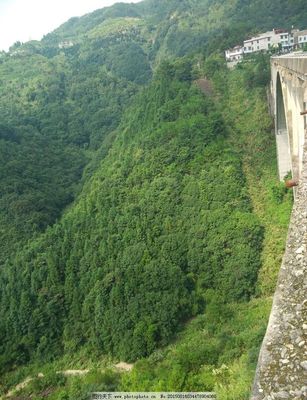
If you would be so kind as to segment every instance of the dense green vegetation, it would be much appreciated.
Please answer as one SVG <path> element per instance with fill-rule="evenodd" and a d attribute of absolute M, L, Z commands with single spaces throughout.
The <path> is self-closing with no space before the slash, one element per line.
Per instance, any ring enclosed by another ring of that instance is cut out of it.
<path fill-rule="evenodd" d="M 161 59 L 167 56 L 183 56 L 188 53 L 193 53 L 201 51 L 209 55 L 212 51 L 221 50 L 241 42 L 249 34 L 278 27 L 289 29 L 293 26 L 302 29 L 306 27 L 307 13 L 304 0 L 280 0 L 276 3 L 265 0 L 171 0 L 146 0 L 134 5 L 128 4 L 115 5 L 111 8 L 99 10 L 92 14 L 79 18 L 73 18 L 52 33 L 45 37 L 45 43 L 51 45 L 61 40 L 69 39 L 81 43 L 92 35 L 93 29 L 98 33 L 102 25 L 104 37 L 108 29 L 112 17 L 116 26 L 116 31 L 120 30 L 122 24 L 118 23 L 117 18 L 136 19 L 134 24 L 130 22 L 125 24 L 125 35 L 129 35 L 129 31 L 134 30 L 139 38 L 143 38 L 140 43 L 149 49 L 149 54 L 152 59 L 156 58 Z M 140 19 L 146 23 L 140 25 Z M 148 47 L 149 42 L 153 45 Z"/>
<path fill-rule="evenodd" d="M 218 1 L 155 1 L 149 0 L 134 5 L 122 4 L 96 11 L 81 18 L 73 18 L 39 42 L 16 43 L 8 54 L 0 53 L 0 107 L 2 116 L 0 130 L 2 168 L 0 172 L 1 194 L 0 218 L 1 222 L 0 263 L 4 261 L 30 238 L 50 225 L 62 214 L 64 208 L 73 201 L 80 188 L 80 180 L 86 165 L 91 164 L 89 171 L 95 170 L 99 158 L 103 157 L 111 141 L 107 136 L 118 126 L 123 110 L 137 90 L 137 85 L 146 83 L 150 80 L 155 62 L 164 58 L 199 52 L 208 54 L 234 44 L 252 32 L 277 26 L 288 27 L 292 24 L 302 28 L 306 17 L 306 11 L 300 1 L 293 2 L 283 1 L 276 5 L 268 4 L 264 1 L 230 1 L 222 3 Z M 103 140 L 107 141 L 97 160 L 97 151 Z M 241 23 L 243 14 L 245 23 Z"/>
<path fill-rule="evenodd" d="M 1 236 L 0 245 L 0 263 L 4 262 L 6 258 L 35 233 L 43 231 L 47 226 L 53 224 L 67 205 L 71 203 L 79 189 L 83 170 L 85 166 L 103 155 L 103 151 L 97 152 L 108 135 L 118 126 L 123 110 L 138 89 L 128 71 L 125 78 L 123 73 L 114 74 L 108 73 L 104 64 L 79 50 L 75 52 L 61 52 L 50 59 L 46 55 L 36 54 L 33 49 L 28 53 L 27 44 L 24 49 L 18 48 L 20 52 L 13 56 L 7 55 L 0 59 L 0 104 L 1 114 L 0 137 L 0 158 L 1 162 L 0 177 L 1 196 L 0 205 Z M 129 59 L 134 60 L 137 56 L 132 47 Z M 148 80 L 148 68 L 146 73 L 139 81 Z M 118 62 L 117 71 L 124 67 Z M 137 70 L 131 61 L 135 74 Z"/>
<path fill-rule="evenodd" d="M 2 286 L 5 300 L 0 312 L 4 319 L 13 322 L 15 335 L 9 335 L 13 326 L 3 327 L 2 352 L 15 358 L 12 348 L 18 343 L 16 351 L 21 356 L 21 346 L 26 360 L 36 352 L 36 357 L 45 358 L 62 351 L 62 345 L 69 352 L 83 343 L 90 343 L 103 351 L 130 361 L 149 354 L 158 346 L 165 345 L 171 338 L 179 323 L 203 308 L 203 293 L 210 288 L 218 289 L 224 301 L 249 299 L 254 292 L 260 261 L 262 230 L 256 218 L 252 215 L 240 159 L 224 140 L 227 133 L 223 120 L 210 99 L 206 98 L 191 83 L 189 62 L 177 65 L 163 64 L 149 88 L 142 93 L 124 119 L 125 130 L 119 134 L 107 156 L 72 210 L 41 238 L 33 242 L 6 265 Z M 30 284 L 25 286 L 19 274 L 26 277 Z"/>
<path fill-rule="evenodd" d="M 289 2 L 282 1 L 274 11 L 267 1 L 147 1 L 134 5 L 122 4 L 71 20 L 39 42 L 16 43 L 8 53 L 0 53 L 0 224 L 0 393 L 42 370 L 46 377 L 34 379 L 23 391 L 24 398 L 83 399 L 92 390 L 215 390 L 222 399 L 247 399 L 260 344 L 264 333 L 283 249 L 292 200 L 291 195 L 277 180 L 272 122 L 267 112 L 265 88 L 269 81 L 268 57 L 259 55 L 229 72 L 219 52 L 254 31 L 292 23 L 301 28 L 306 16 L 297 0 L 289 12 Z M 132 373 L 122 375 L 110 368 L 116 360 L 137 361 Z M 91 374 L 82 378 L 64 378 L 57 370 L 91 367 Z M 205 77 L 210 89 L 202 92 L 195 81 Z M 241 23 L 243 14 L 250 16 L 247 23 Z"/>
<path fill-rule="evenodd" d="M 290 193 L 282 193 L 276 180 L 276 164 L 274 160 L 274 137 L 270 134 L 271 122 L 266 110 L 264 87 L 260 84 L 261 60 L 249 63 L 230 73 L 225 70 L 218 58 L 212 58 L 206 62 L 205 69 L 208 74 L 211 69 L 212 77 L 219 87 L 223 82 L 223 94 L 228 93 L 219 105 L 222 111 L 227 103 L 230 109 L 223 116 L 228 126 L 227 135 L 222 141 L 218 138 L 218 147 L 227 149 L 228 170 L 235 160 L 239 160 L 240 171 L 245 170 L 246 180 L 238 180 L 242 187 L 235 186 L 236 190 L 249 193 L 256 214 L 265 229 L 262 256 L 262 268 L 258 280 L 258 286 L 261 290 L 261 298 L 255 298 L 249 302 L 238 302 L 231 298 L 225 303 L 225 295 L 218 290 L 211 290 L 203 286 L 203 275 L 198 273 L 193 276 L 199 279 L 197 285 L 198 296 L 203 300 L 198 306 L 198 316 L 186 324 L 174 343 L 169 346 L 158 349 L 147 359 L 137 362 L 132 373 L 121 375 L 115 372 L 100 372 L 110 363 L 98 362 L 89 365 L 89 354 L 95 355 L 96 360 L 102 360 L 97 346 L 86 345 L 86 351 L 78 359 L 71 355 L 68 360 L 51 364 L 47 367 L 36 366 L 33 371 L 26 369 L 23 374 L 15 377 L 16 382 L 22 381 L 23 377 L 41 370 L 48 375 L 53 371 L 68 368 L 77 368 L 92 367 L 92 372 L 84 378 L 69 378 L 63 387 L 54 381 L 53 388 L 59 388 L 50 394 L 50 398 L 86 398 L 88 391 L 96 390 L 215 390 L 222 399 L 247 399 L 249 393 L 260 343 L 266 327 L 267 318 L 271 304 L 269 296 L 274 288 L 273 284 L 283 248 L 291 204 Z M 221 183 L 217 165 L 223 165 L 224 156 L 218 155 L 212 150 L 217 147 L 214 139 L 211 144 L 202 143 L 201 147 L 204 155 L 208 156 L 208 151 L 214 155 L 210 161 L 214 166 L 213 174 L 218 183 L 215 190 L 211 188 L 210 194 L 225 196 L 226 190 L 218 191 Z M 27 387 L 26 393 L 42 393 L 49 384 L 49 378 Z M 192 85 L 193 100 L 212 106 L 213 99 L 204 97 Z M 124 151 L 132 137 L 127 133 L 116 146 Z M 140 162 L 140 146 L 148 135 L 139 138 L 139 134 L 134 134 L 132 139 L 140 143 L 137 147 L 138 163 Z M 193 221 L 193 248 L 201 232 L 194 231 L 194 225 L 199 226 L 197 222 Z M 205 176 L 204 187 L 209 182 L 210 166 Z M 156 81 L 145 94 L 149 96 L 156 84 Z M 189 215 L 195 204 L 187 203 Z M 236 249 L 237 261 L 244 254 Z M 221 98 L 217 88 L 215 97 L 220 103 Z M 220 245 L 224 236 L 215 236 Z M 220 210 L 214 216 L 226 215 Z M 232 272 L 239 272 L 237 263 Z M 184 87 L 190 87 L 189 83 L 184 80 Z M 181 65 L 177 65 L 175 70 L 182 69 Z M 197 255 L 207 246 L 203 245 Z M 153 116 L 158 115 L 159 106 Z M 197 199 L 194 188 L 193 199 Z M 210 111 L 216 112 L 217 105 Z M 216 247 L 217 254 L 222 250 Z M 274 253 L 277 259 L 271 260 Z M 139 114 L 146 120 L 144 113 Z M 246 106 L 243 111 L 242 102 Z M 248 201 L 245 206 L 250 207 Z"/>

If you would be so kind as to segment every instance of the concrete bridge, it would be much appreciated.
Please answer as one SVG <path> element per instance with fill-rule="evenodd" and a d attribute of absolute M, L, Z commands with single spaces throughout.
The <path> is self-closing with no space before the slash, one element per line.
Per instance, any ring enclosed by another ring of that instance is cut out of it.
<path fill-rule="evenodd" d="M 307 132 L 306 128 L 307 92 L 307 55 L 292 55 L 271 58 L 272 80 L 271 86 L 274 102 L 277 148 L 280 180 L 290 171 L 298 183 L 293 210 L 291 218 L 285 252 L 279 276 L 271 313 L 266 334 L 261 347 L 251 400 L 307 399 L 307 229 Z"/>
<path fill-rule="evenodd" d="M 302 171 L 304 137 L 307 115 L 301 115 L 307 108 L 307 53 L 297 54 L 286 55 L 271 58 L 271 70 L 272 74 L 271 89 L 275 118 L 275 129 L 278 157 L 279 175 L 281 180 L 291 171 L 293 179 L 299 179 Z"/>

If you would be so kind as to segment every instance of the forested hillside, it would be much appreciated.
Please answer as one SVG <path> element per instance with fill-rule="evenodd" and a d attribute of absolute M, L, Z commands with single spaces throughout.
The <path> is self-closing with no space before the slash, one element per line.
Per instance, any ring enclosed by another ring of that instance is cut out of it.
<path fill-rule="evenodd" d="M 22 347 L 26 359 L 34 354 L 45 359 L 55 352 L 60 354 L 63 348 L 73 350 L 83 343 L 91 343 L 106 352 L 130 361 L 149 354 L 157 347 L 167 343 L 180 323 L 203 308 L 203 291 L 210 288 L 218 289 L 225 300 L 247 300 L 254 292 L 260 260 L 262 229 L 251 213 L 251 206 L 247 196 L 240 158 L 222 140 L 228 134 L 222 118 L 213 105 L 191 84 L 189 63 L 177 66 L 163 64 L 149 88 L 141 95 L 123 121 L 125 128 L 117 137 L 110 152 L 72 210 L 57 224 L 5 266 L 5 278 L 1 291 L 9 302 L 5 302 L 1 312 L 2 317 L 14 323 L 5 330 L 1 341 L 3 353 L 15 357 L 13 350 L 15 344 L 20 355 Z M 19 274 L 27 277 L 29 284 L 25 285 Z"/>
<path fill-rule="evenodd" d="M 224 398 L 243 399 L 247 397 L 278 271 L 291 205 L 291 195 L 277 181 L 272 123 L 265 104 L 265 88 L 269 81 L 268 56 L 257 57 L 229 72 L 219 52 L 254 31 L 292 24 L 302 28 L 307 15 L 302 1 L 282 2 L 275 8 L 267 1 L 158 1 L 146 0 L 137 4 L 121 4 L 70 20 L 39 42 L 17 43 L 6 53 L 0 53 L 0 223 L 0 385 L 3 393 L 30 371 L 36 373 L 42 368 L 62 368 L 78 362 L 76 355 L 82 354 L 82 365 L 101 359 L 139 361 L 131 374 L 122 377 L 113 372 L 92 377 L 92 386 L 79 380 L 72 388 L 55 374 L 43 383 L 35 381 L 24 395 L 40 398 L 42 391 L 51 386 L 50 399 L 72 399 L 96 389 L 155 390 L 217 390 Z M 60 395 L 57 386 L 65 385 Z"/>
<path fill-rule="evenodd" d="M 252 32 L 277 26 L 288 27 L 292 25 L 303 27 L 306 20 L 306 9 L 301 1 L 280 1 L 277 6 L 265 1 L 232 1 L 224 2 L 204 0 L 200 1 L 156 1 L 148 0 L 137 4 L 118 4 L 112 7 L 99 10 L 80 18 L 73 18 L 39 42 L 33 41 L 23 45 L 16 43 L 9 52 L 0 54 L 0 100 L 1 118 L 0 131 L 2 167 L 0 173 L 1 200 L 0 217 L 1 222 L 0 261 L 2 262 L 28 239 L 56 221 L 66 206 L 72 202 L 80 188 L 80 181 L 85 167 L 92 161 L 91 171 L 97 163 L 97 152 L 103 141 L 107 139 L 102 156 L 111 142 L 107 137 L 118 125 L 123 111 L 140 86 L 149 81 L 156 64 L 165 58 L 182 56 L 188 54 L 209 54 L 235 44 Z"/>
<path fill-rule="evenodd" d="M 304 0 L 280 0 L 276 3 L 265 0 L 172 0 L 145 0 L 137 4 L 119 4 L 107 9 L 103 9 L 79 18 L 73 18 L 45 38 L 43 42 L 49 45 L 54 44 L 61 40 L 71 40 L 82 43 L 92 37 L 93 29 L 96 33 L 98 28 L 110 25 L 110 19 L 126 18 L 135 19 L 135 30 L 144 35 L 149 42 L 145 43 L 145 47 L 151 44 L 149 54 L 153 61 L 156 57 L 160 59 L 169 56 L 180 56 L 201 51 L 207 55 L 218 50 L 223 50 L 240 42 L 249 34 L 278 27 L 289 29 L 293 26 L 302 29 L 306 27 L 307 12 Z M 124 33 L 128 32 L 127 26 Z M 145 22 L 145 26 L 141 22 Z"/>
<path fill-rule="evenodd" d="M 0 177 L 1 186 L 0 215 L 1 224 L 0 257 L 1 262 L 32 235 L 43 230 L 60 216 L 64 207 L 71 203 L 78 191 L 83 170 L 94 154 L 100 147 L 107 135 L 117 127 L 123 110 L 137 90 L 135 83 L 108 74 L 103 65 L 87 62 L 76 62 L 73 55 L 58 54 L 50 59 L 39 54 L 28 54 L 25 48 L 14 56 L 6 55 L 0 59 L 0 106 L 1 110 L 0 139 L 1 164 Z"/>

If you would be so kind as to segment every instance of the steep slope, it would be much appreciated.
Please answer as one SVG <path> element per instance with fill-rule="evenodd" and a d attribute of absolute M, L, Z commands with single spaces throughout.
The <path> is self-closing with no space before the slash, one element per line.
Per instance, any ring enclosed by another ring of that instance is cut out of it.
<path fill-rule="evenodd" d="M 180 202 L 172 203 L 175 212 L 170 214 L 167 223 L 155 224 L 155 232 L 147 218 L 148 234 L 137 246 L 128 246 L 129 254 L 125 253 L 124 266 L 120 260 L 123 256 L 121 247 L 126 246 L 126 239 L 137 240 L 140 230 L 134 229 L 134 235 L 127 236 L 127 230 L 132 224 L 129 209 L 117 206 L 126 204 L 133 197 L 133 210 L 142 185 L 113 196 L 114 209 L 112 226 L 126 233 L 109 239 L 119 255 L 113 263 L 119 273 L 123 266 L 126 270 L 125 278 L 136 268 L 140 278 L 149 267 L 140 268 L 140 262 L 135 256 L 150 242 L 150 249 L 160 245 L 156 253 L 164 257 L 162 265 L 174 270 L 174 261 L 184 260 L 186 271 L 191 271 L 187 276 L 189 299 L 194 300 L 192 314 L 200 314 L 184 325 L 172 343 L 153 351 L 151 356 L 136 363 L 131 373 L 121 375 L 114 371 L 100 371 L 111 363 L 99 351 L 99 345 L 87 342 L 81 351 L 70 353 L 66 347 L 66 356 L 55 363 L 22 369 L 19 373 L 8 374 L 2 381 L 7 387 L 37 373 L 43 371 L 45 379 L 37 378 L 23 393 L 23 397 L 38 395 L 48 389 L 51 394 L 48 398 L 86 399 L 90 391 L 103 390 L 172 390 L 177 391 L 214 390 L 222 400 L 248 399 L 254 374 L 259 347 L 266 327 L 276 275 L 280 265 L 291 207 L 291 195 L 277 182 L 274 137 L 271 133 L 271 121 L 267 113 L 263 76 L 263 60 L 254 60 L 231 72 L 226 71 L 220 60 L 214 57 L 205 63 L 206 74 L 210 75 L 216 86 L 214 97 L 217 102 L 213 104 L 213 98 L 207 99 L 193 88 L 185 99 L 188 104 L 178 108 L 205 112 L 205 120 L 219 106 L 227 123 L 227 135 L 216 140 L 195 144 L 193 138 L 207 139 L 201 130 L 193 129 L 193 137 L 180 138 L 180 149 L 199 151 L 197 158 L 180 159 L 180 170 L 185 173 L 184 181 L 188 183 Z M 95 229 L 96 239 L 106 230 L 100 226 L 100 234 L 96 231 L 99 221 L 93 222 L 101 213 L 96 211 L 100 199 L 105 199 L 105 194 L 120 188 L 124 189 L 137 168 L 137 181 L 148 183 L 153 177 L 148 173 L 158 167 L 154 164 L 157 154 L 168 154 L 170 136 L 176 145 L 178 122 L 167 123 L 174 135 L 165 135 L 169 130 L 164 127 L 163 134 L 155 135 L 151 129 L 142 136 L 144 126 L 150 126 L 156 114 L 165 126 L 165 117 L 176 116 L 172 101 L 164 103 L 160 114 L 161 97 L 155 95 L 158 106 L 150 100 L 153 88 L 158 89 L 156 83 L 139 98 L 149 102 L 154 111 L 150 117 L 144 110 L 143 100 L 136 104 L 125 123 L 127 130 L 115 147 L 112 157 L 120 151 L 121 157 L 117 160 L 127 160 L 127 153 L 135 156 L 130 163 L 128 176 L 120 180 L 122 168 L 116 172 L 116 185 L 110 190 L 110 176 L 104 191 L 100 190 L 106 177 L 99 171 L 94 179 L 89 201 L 86 194 L 81 202 L 84 216 L 83 226 L 87 226 L 87 232 Z M 245 212 L 246 217 L 254 220 L 252 225 L 243 218 L 240 225 L 246 236 L 252 226 L 258 230 L 260 220 L 264 230 L 263 250 L 256 252 L 262 262 L 257 282 L 258 295 L 249 301 L 237 301 L 243 293 L 231 291 L 225 284 L 225 278 L 234 278 L 230 289 L 251 288 L 252 270 L 246 276 L 242 275 L 245 260 L 241 230 L 236 241 L 232 225 L 227 242 L 225 227 L 238 208 L 249 210 L 250 206 L 246 192 L 248 192 L 253 204 L 253 214 Z M 127 316 L 131 318 L 131 306 L 117 314 L 123 305 L 119 300 L 119 291 L 113 294 L 111 289 L 120 286 L 126 305 L 148 304 L 148 295 L 152 294 L 150 284 L 156 281 L 154 276 L 140 280 L 138 290 L 131 283 L 136 275 L 121 283 L 112 273 L 108 282 L 103 281 L 90 293 L 94 295 L 107 284 L 113 300 L 111 321 L 115 326 Z M 152 197 L 144 196 L 144 186 L 141 201 L 137 205 L 143 220 L 153 208 L 160 211 L 152 216 L 153 223 L 170 210 L 163 205 L 171 199 L 170 192 L 165 193 L 154 177 L 154 204 L 150 201 Z M 92 369 L 88 376 L 66 381 L 54 373 L 59 370 L 72 368 Z M 151 138 L 154 154 L 148 156 L 151 164 L 142 172 L 146 156 L 143 151 L 147 135 Z M 179 168 L 167 168 L 164 162 L 158 165 L 160 182 Z M 157 311 L 166 297 L 159 277 L 153 295 L 155 300 L 157 290 L 163 289 L 155 303 Z M 88 262 L 75 282 L 80 292 L 78 281 L 85 283 L 84 274 L 94 274 Z M 82 242 L 82 225 L 70 230 L 78 241 L 78 247 Z M 142 352 L 149 347 L 132 336 L 128 343 L 136 351 L 135 343 L 140 343 Z M 95 305 L 89 327 L 99 329 L 102 319 L 97 326 L 95 317 L 98 310 Z M 180 229 L 180 246 L 176 247 L 178 235 L 173 235 L 178 219 L 184 229 Z M 89 259 L 90 254 L 85 255 L 79 260 L 84 251 L 80 250 L 80 254 L 75 256 L 76 266 Z M 78 331 L 74 338 L 73 348 L 77 350 L 76 339 L 81 338 L 82 326 L 73 325 Z M 149 330 L 142 330 L 141 339 L 151 344 Z M 179 150 L 170 155 L 169 167 L 179 158 Z M 173 77 L 173 85 L 162 85 L 166 94 L 176 82 L 176 92 L 180 88 Z M 185 69 L 176 64 L 177 79 Z M 176 178 L 177 183 L 176 196 L 181 189 L 179 174 Z M 65 230 L 68 231 L 72 219 L 67 215 Z M 164 229 L 162 245 L 159 237 L 153 236 Z M 83 221 L 76 209 L 73 220 Z M 101 254 L 102 243 L 98 241 L 96 254 Z M 211 266 L 217 266 L 216 260 L 221 261 L 220 268 L 212 270 Z M 148 254 L 141 262 L 145 264 L 152 254 Z M 222 266 L 231 265 L 231 270 L 221 270 Z M 114 240 L 121 242 L 119 247 L 114 246 Z M 167 317 L 170 310 L 163 310 L 163 315 Z M 244 199 L 245 205 L 238 203 L 239 198 Z M 147 321 L 155 315 L 150 311 Z M 185 80 L 184 88 L 188 89 L 189 83 Z M 180 276 L 185 276 L 185 270 L 181 269 Z M 138 303 L 137 292 L 142 296 Z M 166 274 L 159 268 L 160 276 Z M 207 272 L 214 272 L 216 279 Z M 174 74 L 174 68 L 166 68 Z M 158 328 L 162 326 L 159 316 Z M 163 193 L 163 204 L 159 201 Z M 129 145 L 129 152 L 123 150 Z M 173 112 L 165 114 L 165 109 Z M 51 249 L 55 249 L 50 239 Z M 221 225 L 219 215 L 224 221 Z M 128 261 L 133 260 L 133 267 Z M 218 290 L 214 282 L 218 282 Z"/>
<path fill-rule="evenodd" d="M 289 27 L 293 25 L 303 28 L 307 10 L 302 1 L 289 2 L 284 0 L 273 6 L 269 1 L 231 1 L 225 2 L 204 0 L 200 1 L 156 1 L 148 0 L 137 4 L 119 4 L 70 20 L 39 42 L 32 41 L 24 45 L 14 44 L 9 54 L 1 53 L 0 57 L 1 89 L 0 93 L 1 121 L 1 168 L 0 172 L 1 200 L 0 216 L 1 222 L 0 263 L 4 262 L 11 254 L 27 240 L 53 223 L 73 200 L 78 192 L 84 168 L 93 159 L 103 140 L 107 140 L 100 154 L 104 154 L 111 140 L 105 138 L 118 126 L 123 111 L 139 85 L 147 84 L 156 65 L 165 58 L 201 53 L 208 54 L 234 44 L 251 32 L 276 26 Z M 91 172 L 96 168 L 95 163 L 91 163 Z"/>
<path fill-rule="evenodd" d="M 190 82 L 190 64 L 180 63 L 174 66 L 166 64 L 160 69 L 153 83 L 139 98 L 136 104 L 125 117 L 120 134 L 115 141 L 110 152 L 82 193 L 80 199 L 59 224 L 48 230 L 42 238 L 34 241 L 7 264 L 1 278 L 1 345 L 5 363 L 16 357 L 12 349 L 26 359 L 36 357 L 45 359 L 65 351 L 72 351 L 86 343 L 105 352 L 130 360 L 149 354 L 157 347 L 167 343 L 180 323 L 203 308 L 203 293 L 210 288 L 216 289 L 225 300 L 246 300 L 254 291 L 260 260 L 262 230 L 253 215 L 244 188 L 245 184 L 240 159 L 223 141 L 227 131 L 221 117 L 210 100 L 203 97 Z"/>
<path fill-rule="evenodd" d="M 275 182 L 273 165 L 274 147 L 269 137 L 270 123 L 264 107 L 265 63 L 257 60 L 233 72 L 230 79 L 221 58 L 208 55 L 240 40 L 251 32 L 291 23 L 302 28 L 307 12 L 302 1 L 281 2 L 275 10 L 269 1 L 148 1 L 133 5 L 121 4 L 69 21 L 42 41 L 13 46 L 9 54 L 0 54 L 0 106 L 1 110 L 0 141 L 1 168 L 0 233 L 0 371 L 4 372 L 33 361 L 44 362 L 85 349 L 90 353 L 106 354 L 129 360 L 135 360 L 151 354 L 159 360 L 159 348 L 166 346 L 191 318 L 200 314 L 188 332 L 178 338 L 184 342 L 174 358 L 188 363 L 167 376 L 173 358 L 162 361 L 154 372 L 150 361 L 117 386 L 159 389 L 164 374 L 170 389 L 200 387 L 204 379 L 213 388 L 228 374 L 221 368 L 224 361 L 237 372 L 230 374 L 229 382 L 234 382 L 240 368 L 246 368 L 245 395 L 263 330 L 270 299 L 250 300 L 255 294 L 269 296 L 273 289 L 291 202 L 289 194 Z M 192 81 L 205 75 L 213 80 L 216 88 L 204 96 Z M 253 333 L 250 329 L 259 313 L 264 314 Z M 149 369 L 153 385 L 141 381 Z M 199 358 L 188 357 L 199 345 L 201 350 Z M 162 60 L 188 55 L 193 57 L 170 62 Z M 269 161 L 258 156 L 268 147 Z M 238 337 L 236 329 L 241 320 L 244 328 Z M 183 371 L 187 380 L 176 380 Z M 212 377 L 215 367 L 220 380 Z M 210 344 L 202 347 L 204 337 Z M 251 21 L 243 24 L 247 14 Z M 282 211 L 282 222 L 276 213 Z M 252 126 L 244 113 L 251 117 Z M 253 91 L 251 98 L 245 94 Z"/>
<path fill-rule="evenodd" d="M 291 25 L 298 28 L 305 28 L 307 17 L 307 12 L 304 0 L 281 0 L 276 4 L 267 0 L 231 0 L 227 1 L 217 0 L 146 0 L 136 4 L 118 4 L 110 8 L 99 10 L 80 18 L 73 18 L 45 38 L 46 43 L 56 44 L 61 40 L 74 40 L 78 43 L 88 39 L 90 31 L 99 24 L 103 24 L 110 19 L 119 18 L 133 18 L 140 19 L 145 22 L 147 28 L 146 37 L 150 38 L 151 44 L 150 54 L 153 62 L 157 56 L 159 60 L 166 56 L 182 56 L 188 53 L 194 53 L 200 50 L 204 51 L 208 54 L 213 51 L 222 50 L 243 40 L 248 34 L 279 27 L 291 29 Z"/>
<path fill-rule="evenodd" d="M 120 55 L 120 44 L 117 49 L 118 62 L 110 67 L 115 73 L 106 70 L 107 62 L 103 63 L 92 48 L 88 49 L 84 46 L 72 51 L 56 48 L 51 55 L 48 49 L 39 43 L 30 43 L 23 46 L 16 45 L 11 52 L 0 57 L 0 104 L 1 114 L 0 137 L 1 142 L 0 151 L 0 185 L 1 189 L 0 212 L 1 229 L 0 234 L 0 264 L 3 262 L 33 235 L 44 230 L 60 216 L 64 208 L 71 203 L 79 190 L 84 169 L 95 158 L 103 156 L 104 149 L 99 150 L 102 145 L 107 146 L 108 135 L 112 133 L 118 125 L 123 111 L 139 88 L 131 73 L 136 74 L 140 71 L 144 71 L 142 77 L 138 74 L 138 81 L 147 81 L 151 74 L 150 68 L 142 58 L 131 40 L 127 39 L 125 56 Z M 126 66 L 130 65 L 130 70 L 124 68 L 122 56 Z M 91 170 L 95 167 L 92 162 Z M 110 51 L 106 46 L 105 51 Z"/>

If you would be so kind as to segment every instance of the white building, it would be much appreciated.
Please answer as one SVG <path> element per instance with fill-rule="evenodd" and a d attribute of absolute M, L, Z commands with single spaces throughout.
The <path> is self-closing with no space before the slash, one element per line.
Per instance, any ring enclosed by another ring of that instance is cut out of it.
<path fill-rule="evenodd" d="M 75 45 L 74 44 L 72 41 L 63 41 L 59 43 L 58 46 L 60 49 L 64 49 L 69 48 Z"/>
<path fill-rule="evenodd" d="M 295 40 L 295 44 L 299 45 L 297 46 L 299 47 L 303 47 L 306 43 L 307 45 L 307 30 L 302 30 L 304 31 L 299 31 L 295 33 Z"/>
<path fill-rule="evenodd" d="M 238 61 L 242 59 L 243 57 L 243 52 L 244 54 L 243 47 L 241 46 L 235 46 L 234 48 L 226 50 L 225 53 L 226 60 L 229 62 L 234 61 Z"/>
<path fill-rule="evenodd" d="M 279 49 L 283 52 L 288 52 L 294 49 L 301 48 L 305 45 L 307 45 L 307 30 L 303 30 L 293 29 L 289 32 L 281 29 L 274 29 L 271 31 L 265 32 L 244 41 L 244 46 L 236 46 L 233 48 L 225 51 L 226 62 L 232 62 L 239 61 L 243 58 L 244 54 L 250 54 L 255 52 L 264 51 L 268 51 L 275 48 Z"/>
<path fill-rule="evenodd" d="M 244 54 L 249 54 L 254 52 L 263 51 L 267 51 L 271 48 L 279 47 L 279 45 L 288 44 L 289 39 L 289 35 L 286 31 L 278 29 L 274 29 L 274 30 L 263 33 L 244 41 Z"/>
<path fill-rule="evenodd" d="M 291 32 L 285 32 L 282 34 L 281 35 L 281 50 L 284 52 L 293 50 L 293 49 L 295 45 L 295 40 L 297 41 L 295 38 L 297 33 L 300 31 L 296 29 L 292 29 Z"/>
<path fill-rule="evenodd" d="M 293 46 L 294 40 L 293 35 L 292 35 L 287 32 L 280 34 L 280 42 L 282 50 L 285 51 L 289 49 Z"/>

